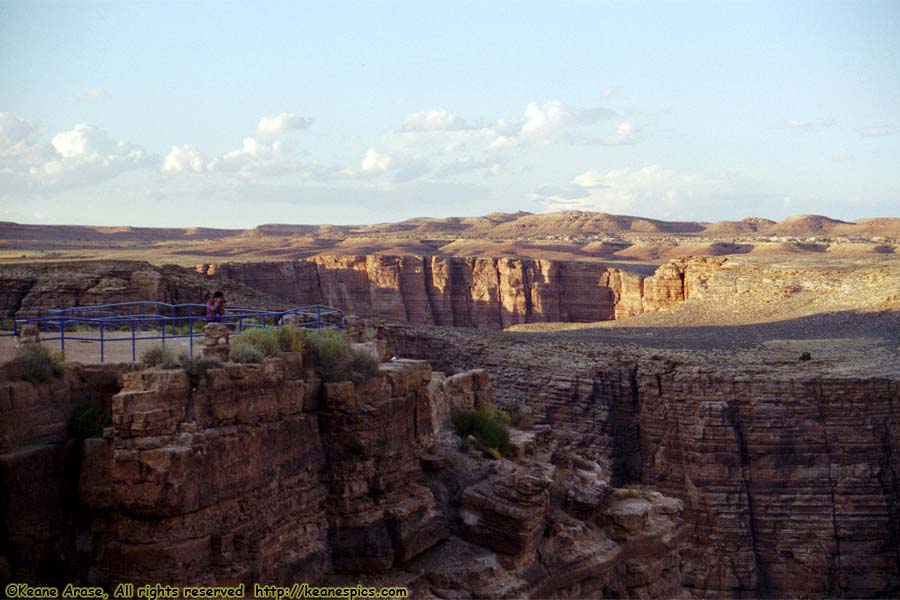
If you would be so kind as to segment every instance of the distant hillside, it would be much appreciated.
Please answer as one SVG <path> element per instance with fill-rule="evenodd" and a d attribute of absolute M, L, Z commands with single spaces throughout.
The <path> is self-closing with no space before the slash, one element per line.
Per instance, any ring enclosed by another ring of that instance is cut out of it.
<path fill-rule="evenodd" d="M 478 217 L 418 218 L 392 223 L 361 225 L 266 224 L 250 229 L 119 227 L 20 224 L 0 221 L 0 240 L 28 240 L 110 242 L 185 241 L 218 239 L 239 236 L 248 237 L 307 237 L 314 238 L 448 236 L 479 238 L 543 238 L 555 236 L 643 236 L 666 235 L 685 236 L 768 235 L 807 236 L 900 236 L 900 218 L 878 218 L 847 222 L 819 215 L 795 215 L 778 222 L 756 217 L 712 223 L 687 221 L 667 221 L 631 216 L 581 211 L 567 211 L 543 214 L 535 214 L 521 211 L 516 213 L 494 213 Z"/>
<path fill-rule="evenodd" d="M 542 259 L 657 263 L 681 256 L 721 256 L 737 254 L 802 254 L 830 252 L 836 255 L 895 254 L 900 246 L 900 218 L 879 218 L 848 222 L 817 215 L 796 215 L 779 222 L 757 217 L 722 222 L 665 221 L 634 216 L 578 211 L 547 213 L 494 213 L 478 217 L 416 218 L 398 222 L 361 225 L 266 224 L 247 229 L 175 228 L 34 225 L 0 222 L 0 262 L 125 259 L 186 266 L 233 261 L 293 260 L 315 256 L 358 256 L 363 255 L 528 257 Z"/>

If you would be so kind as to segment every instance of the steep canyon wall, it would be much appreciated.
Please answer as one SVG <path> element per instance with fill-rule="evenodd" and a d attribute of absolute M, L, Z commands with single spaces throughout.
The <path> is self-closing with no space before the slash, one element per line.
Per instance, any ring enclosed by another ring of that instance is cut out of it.
<path fill-rule="evenodd" d="M 522 412 L 551 427 L 563 447 L 578 449 L 601 464 L 617 485 L 636 481 L 683 500 L 690 531 L 682 547 L 684 586 L 697 594 L 740 596 L 897 596 L 900 588 L 900 377 L 875 374 L 841 375 L 819 372 L 813 367 L 710 364 L 699 357 L 618 354 L 587 346 L 553 344 L 527 336 L 490 335 L 471 332 L 386 325 L 380 327 L 397 356 L 430 357 L 440 368 L 452 371 L 476 362 L 491 374 L 498 404 L 515 413 Z"/>
<path fill-rule="evenodd" d="M 474 258 L 365 255 L 361 256 L 321 256 L 294 261 L 201 265 L 194 270 L 172 265 L 154 266 L 147 263 L 123 261 L 0 265 L 0 316 L 26 316 L 45 309 L 144 300 L 178 303 L 203 303 L 212 288 L 224 290 L 231 306 L 270 307 L 322 304 L 338 307 L 347 314 L 374 315 L 420 324 L 498 329 L 517 324 L 539 322 L 590 322 L 617 319 L 667 308 L 686 299 L 704 287 L 710 274 L 722 267 L 726 259 L 710 257 L 674 260 L 658 268 L 651 277 L 590 262 L 480 257 Z"/>
<path fill-rule="evenodd" d="M 24 382 L 5 372 L 0 379 L 0 422 L 6 423 L 0 442 L 0 580 L 61 585 L 73 581 L 112 588 L 116 583 L 190 585 L 328 583 L 334 573 L 344 573 L 355 582 L 372 574 L 378 583 L 407 586 L 413 597 L 670 597 L 682 594 L 679 541 L 682 537 L 681 502 L 653 491 L 614 489 L 599 470 L 556 450 L 546 429 L 516 430 L 513 460 L 493 461 L 475 448 L 461 451 L 459 438 L 445 427 L 450 409 L 492 405 L 492 390 L 486 371 L 475 370 L 444 377 L 422 361 L 395 361 L 381 366 L 379 375 L 362 384 L 321 382 L 304 369 L 300 353 L 285 353 L 258 365 L 227 364 L 192 379 L 184 370 L 145 370 L 139 365 L 70 366 L 64 376 L 44 385 Z M 112 417 L 102 436 L 78 441 L 64 435 L 72 405 L 93 399 Z"/>
<path fill-rule="evenodd" d="M 500 329 L 516 324 L 538 322 L 590 322 L 617 319 L 666 308 L 688 298 L 704 285 L 709 274 L 723 266 L 725 259 L 708 257 L 676 260 L 660 267 L 653 276 L 647 277 L 591 262 L 479 257 L 475 258 L 368 255 L 364 256 L 320 256 L 298 261 L 263 263 L 229 263 L 197 267 L 202 273 L 232 280 L 301 305 L 321 303 L 338 307 L 351 315 L 375 315 L 419 324 Z"/>

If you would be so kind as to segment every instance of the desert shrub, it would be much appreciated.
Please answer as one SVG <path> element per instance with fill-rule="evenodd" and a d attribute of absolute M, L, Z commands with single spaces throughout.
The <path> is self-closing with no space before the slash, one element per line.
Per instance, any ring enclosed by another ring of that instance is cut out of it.
<path fill-rule="evenodd" d="M 242 346 L 251 346 L 256 348 L 264 357 L 273 356 L 280 352 L 301 352 L 305 346 L 305 333 L 300 328 L 289 326 L 273 328 L 266 328 L 256 327 L 245 330 L 231 340 L 231 348 Z"/>
<path fill-rule="evenodd" d="M 373 327 L 369 325 L 365 325 L 363 332 L 363 339 L 368 342 L 374 340 L 377 336 L 377 330 Z"/>
<path fill-rule="evenodd" d="M 235 337 L 231 338 L 231 347 L 251 346 L 255 348 L 264 356 L 272 356 L 281 351 L 277 331 L 271 328 L 254 327 L 246 329 Z"/>
<path fill-rule="evenodd" d="M 305 345 L 305 340 L 306 336 L 304 331 L 297 327 L 291 326 L 284 326 L 276 329 L 276 336 L 279 346 L 281 352 L 303 352 Z"/>
<path fill-rule="evenodd" d="M 67 429 L 69 436 L 76 439 L 84 439 L 101 436 L 104 428 L 112 424 L 110 417 L 106 416 L 91 402 L 85 402 L 76 407 L 68 422 Z"/>
<path fill-rule="evenodd" d="M 39 343 L 27 343 L 17 348 L 16 362 L 21 378 L 32 383 L 47 382 L 55 375 L 62 375 L 64 362 L 64 354 L 60 352 L 51 353 L 48 349 Z"/>
<path fill-rule="evenodd" d="M 307 355 L 319 377 L 326 382 L 351 381 L 355 383 L 361 383 L 378 374 L 379 360 L 366 350 L 351 347 L 342 331 L 335 329 L 329 329 L 314 332 L 306 335 Z"/>
<path fill-rule="evenodd" d="M 141 361 L 146 365 L 150 367 L 156 367 L 164 369 L 173 369 L 181 367 L 181 363 L 177 354 L 172 348 L 161 345 L 157 345 L 148 349 L 141 354 Z"/>
<path fill-rule="evenodd" d="M 811 360 L 811 354 L 808 352 L 803 352 L 799 357 L 800 362 L 801 361 L 806 361 Z"/>
<path fill-rule="evenodd" d="M 452 416 L 452 422 L 459 436 L 465 441 L 471 434 L 486 449 L 492 449 L 497 452 L 504 453 L 510 449 L 510 442 L 508 429 L 509 417 L 506 413 L 497 409 L 480 408 L 472 410 L 462 410 L 454 412 Z"/>
<path fill-rule="evenodd" d="M 181 366 L 190 378 L 192 386 L 196 387 L 205 379 L 207 370 L 214 368 L 218 368 L 222 366 L 222 362 L 218 357 L 206 356 L 194 357 L 186 353 L 182 353 L 179 359 Z"/>
<path fill-rule="evenodd" d="M 246 343 L 242 344 L 232 345 L 229 354 L 229 360 L 239 363 L 261 363 L 265 357 L 263 353 L 254 345 Z"/>
<path fill-rule="evenodd" d="M 350 372 L 350 380 L 356 383 L 360 383 L 378 375 L 379 371 L 380 362 L 378 358 L 369 352 L 361 349 L 351 348 L 351 357 L 348 365 Z"/>

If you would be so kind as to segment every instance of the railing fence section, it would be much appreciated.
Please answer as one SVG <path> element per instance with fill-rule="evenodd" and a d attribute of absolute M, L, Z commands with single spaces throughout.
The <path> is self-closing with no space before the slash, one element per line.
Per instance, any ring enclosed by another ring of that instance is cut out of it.
<path fill-rule="evenodd" d="M 98 344 L 100 362 L 104 362 L 108 343 L 130 343 L 132 360 L 137 361 L 137 341 L 158 340 L 164 345 L 167 340 L 188 338 L 189 352 L 193 355 L 194 337 L 203 337 L 203 327 L 207 324 L 205 304 L 171 304 L 149 301 L 138 301 L 89 306 L 38 310 L 26 315 L 18 314 L 14 317 L 8 315 L 0 320 L 0 336 L 16 336 L 22 327 L 29 324 L 35 325 L 40 332 L 41 342 L 59 341 L 60 351 L 65 351 L 66 342 L 94 342 Z M 308 330 L 343 329 L 343 311 L 325 305 L 314 305 L 280 310 L 270 310 L 246 308 L 228 308 L 218 321 L 239 333 L 248 328 L 278 326 L 285 322 Z"/>

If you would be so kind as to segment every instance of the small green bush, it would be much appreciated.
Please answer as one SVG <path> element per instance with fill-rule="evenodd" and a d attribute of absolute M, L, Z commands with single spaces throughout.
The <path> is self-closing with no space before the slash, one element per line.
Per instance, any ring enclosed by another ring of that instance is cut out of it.
<path fill-rule="evenodd" d="M 304 331 L 297 327 L 291 326 L 284 326 L 276 329 L 276 336 L 279 346 L 281 352 L 302 352 L 306 346 L 305 342 L 306 336 Z"/>
<path fill-rule="evenodd" d="M 67 428 L 70 437 L 81 440 L 93 437 L 98 437 L 102 435 L 104 428 L 112 424 L 111 418 L 102 414 L 92 402 L 85 402 L 76 407 L 68 423 Z"/>
<path fill-rule="evenodd" d="M 229 360 L 239 363 L 261 363 L 265 357 L 263 353 L 254 345 L 246 343 L 244 344 L 232 345 L 229 354 Z"/>
<path fill-rule="evenodd" d="M 39 343 L 27 343 L 17 348 L 16 361 L 21 378 L 32 383 L 45 382 L 49 381 L 54 375 L 59 376 L 63 371 L 65 358 L 62 352 L 51 353 L 48 349 Z"/>
<path fill-rule="evenodd" d="M 303 351 L 305 344 L 305 332 L 296 327 L 286 326 L 275 328 L 263 328 L 257 327 L 246 329 L 231 340 L 231 347 L 251 346 L 257 349 L 264 357 L 273 356 L 280 352 L 298 352 Z"/>
<path fill-rule="evenodd" d="M 308 348 L 307 355 L 313 365 L 318 376 L 325 382 L 351 381 L 358 384 L 364 382 L 378 374 L 379 360 L 367 351 L 351 347 L 342 331 L 335 329 L 328 329 L 310 333 L 305 337 Z"/>
<path fill-rule="evenodd" d="M 508 429 L 509 417 L 505 412 L 497 409 L 480 408 L 476 409 L 456 411 L 452 416 L 452 422 L 457 432 L 464 441 L 471 435 L 484 447 L 502 453 L 507 452 L 510 448 L 510 442 Z"/>
<path fill-rule="evenodd" d="M 278 336 L 278 332 L 274 329 L 269 328 L 253 327 L 245 330 L 231 339 L 231 344 L 232 348 L 243 346 L 250 346 L 254 347 L 264 356 L 272 356 L 280 352 L 280 345 Z"/>
<path fill-rule="evenodd" d="M 158 367 L 164 369 L 173 369 L 181 367 L 181 363 L 177 354 L 172 348 L 161 345 L 157 345 L 148 349 L 141 354 L 141 361 L 146 365 L 150 367 Z"/>
<path fill-rule="evenodd" d="M 799 357 L 800 362 L 801 361 L 808 361 L 812 358 L 810 353 L 808 352 L 803 352 Z"/>

